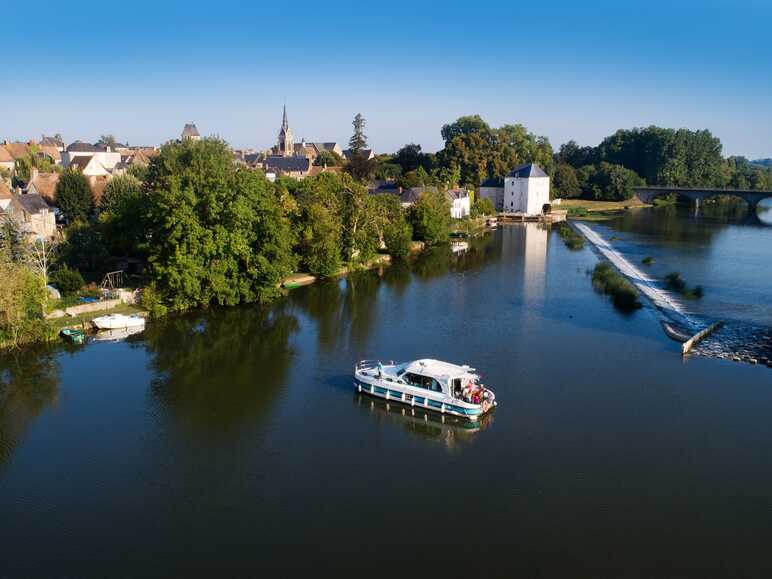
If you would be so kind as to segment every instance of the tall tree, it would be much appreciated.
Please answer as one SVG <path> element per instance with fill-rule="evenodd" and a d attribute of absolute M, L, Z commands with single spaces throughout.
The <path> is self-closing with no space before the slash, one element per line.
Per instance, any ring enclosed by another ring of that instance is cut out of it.
<path fill-rule="evenodd" d="M 67 169 L 62 173 L 55 190 L 55 203 L 59 208 L 67 221 L 71 223 L 80 220 L 85 221 L 92 215 L 94 208 L 94 197 L 87 178 L 79 171 L 72 169 Z"/>
<path fill-rule="evenodd" d="M 444 193 L 437 191 L 426 191 L 409 210 L 408 219 L 412 226 L 416 240 L 423 241 L 429 246 L 447 241 L 450 228 L 451 218 L 449 202 Z"/>
<path fill-rule="evenodd" d="M 354 133 L 349 142 L 349 147 L 352 152 L 358 152 L 367 148 L 367 138 L 364 132 L 366 121 L 361 113 L 357 113 L 352 123 L 354 128 Z"/>
<path fill-rule="evenodd" d="M 226 305 L 265 300 L 277 295 L 280 282 L 295 266 L 291 250 L 294 240 L 277 191 L 261 173 L 238 168 L 232 163 L 232 152 L 224 142 L 214 139 L 188 140 L 167 143 L 150 165 L 147 187 L 149 191 L 151 231 L 147 245 L 155 289 L 173 311 L 181 311 L 214 303 Z"/>

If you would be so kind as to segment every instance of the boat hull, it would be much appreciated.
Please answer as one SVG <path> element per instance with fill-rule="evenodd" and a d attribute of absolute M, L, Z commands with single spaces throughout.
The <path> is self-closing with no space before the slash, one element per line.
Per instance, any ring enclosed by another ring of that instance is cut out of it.
<path fill-rule="evenodd" d="M 97 329 L 102 330 L 130 329 L 131 328 L 144 328 L 145 324 L 144 318 L 131 316 L 104 316 L 102 317 L 93 319 L 92 322 Z"/>
<path fill-rule="evenodd" d="M 354 381 L 354 387 L 358 392 L 386 400 L 400 403 L 408 406 L 421 408 L 443 414 L 458 416 L 475 422 L 495 407 L 495 402 L 485 411 L 481 405 L 460 404 L 456 401 L 441 401 L 430 397 L 407 393 L 382 384 L 369 383 L 357 377 Z"/>

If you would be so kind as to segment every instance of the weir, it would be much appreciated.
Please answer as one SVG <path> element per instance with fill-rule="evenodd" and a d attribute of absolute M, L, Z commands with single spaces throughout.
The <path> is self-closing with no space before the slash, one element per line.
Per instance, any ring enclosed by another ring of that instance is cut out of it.
<path fill-rule="evenodd" d="M 697 332 L 702 325 L 691 317 L 682 302 L 663 289 L 657 286 L 657 282 L 628 261 L 606 241 L 588 226 L 582 223 L 573 223 L 572 225 L 585 236 L 585 237 L 596 249 L 603 256 L 634 284 L 637 289 L 643 294 L 667 320 L 674 322 L 686 328 L 693 333 Z"/>

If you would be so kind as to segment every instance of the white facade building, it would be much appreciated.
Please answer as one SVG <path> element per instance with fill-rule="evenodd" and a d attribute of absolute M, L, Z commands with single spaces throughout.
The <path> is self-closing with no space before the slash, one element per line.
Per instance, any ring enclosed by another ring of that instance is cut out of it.
<path fill-rule="evenodd" d="M 64 168 L 69 168 L 77 158 L 93 158 L 93 161 L 109 172 L 121 161 L 121 153 L 112 151 L 109 147 L 104 147 L 76 141 L 69 146 L 61 155 L 62 164 Z M 82 159 L 78 164 L 83 163 Z"/>
<path fill-rule="evenodd" d="M 542 213 L 545 205 L 550 203 L 549 191 L 550 187 L 550 180 L 546 173 L 537 165 L 531 163 L 516 168 L 506 176 L 504 186 L 503 211 L 510 213 L 519 213 L 527 215 L 538 215 Z"/>
<path fill-rule="evenodd" d="M 469 195 L 467 191 L 463 189 L 452 189 L 447 192 L 447 196 L 450 203 L 451 217 L 455 219 L 461 219 L 469 215 L 471 210 L 471 204 Z"/>

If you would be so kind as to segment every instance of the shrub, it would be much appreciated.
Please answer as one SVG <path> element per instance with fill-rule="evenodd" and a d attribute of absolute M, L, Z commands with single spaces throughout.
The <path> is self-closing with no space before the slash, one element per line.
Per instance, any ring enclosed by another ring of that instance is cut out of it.
<path fill-rule="evenodd" d="M 597 292 L 611 297 L 614 306 L 623 311 L 631 311 L 643 307 L 638 298 L 640 298 L 638 292 L 632 284 L 614 269 L 610 263 L 606 262 L 600 262 L 595 267 L 592 274 L 592 279 L 593 287 Z"/>
<path fill-rule="evenodd" d="M 412 227 L 404 220 L 400 220 L 386 226 L 384 232 L 384 240 L 388 253 L 395 258 L 401 258 L 407 256 L 410 251 L 412 240 Z"/>
<path fill-rule="evenodd" d="M 570 250 L 577 251 L 584 248 L 585 238 L 572 227 L 564 222 L 559 222 L 557 225 L 557 231 L 564 243 Z"/>
<path fill-rule="evenodd" d="M 149 313 L 152 318 L 157 318 L 165 316 L 168 310 L 167 306 L 164 304 L 161 296 L 152 283 L 142 290 L 141 297 L 141 304 Z"/>
<path fill-rule="evenodd" d="M 700 285 L 690 289 L 685 281 L 678 272 L 671 272 L 665 276 L 665 288 L 678 293 L 687 299 L 701 299 L 704 294 L 704 289 Z"/>
<path fill-rule="evenodd" d="M 642 259 L 642 264 L 647 266 L 652 264 L 654 261 L 654 260 L 651 256 L 647 256 Z"/>
<path fill-rule="evenodd" d="M 83 277 L 77 270 L 71 270 L 66 265 L 54 273 L 51 278 L 53 285 L 59 289 L 63 296 L 68 296 L 73 295 L 79 291 L 85 284 Z"/>

